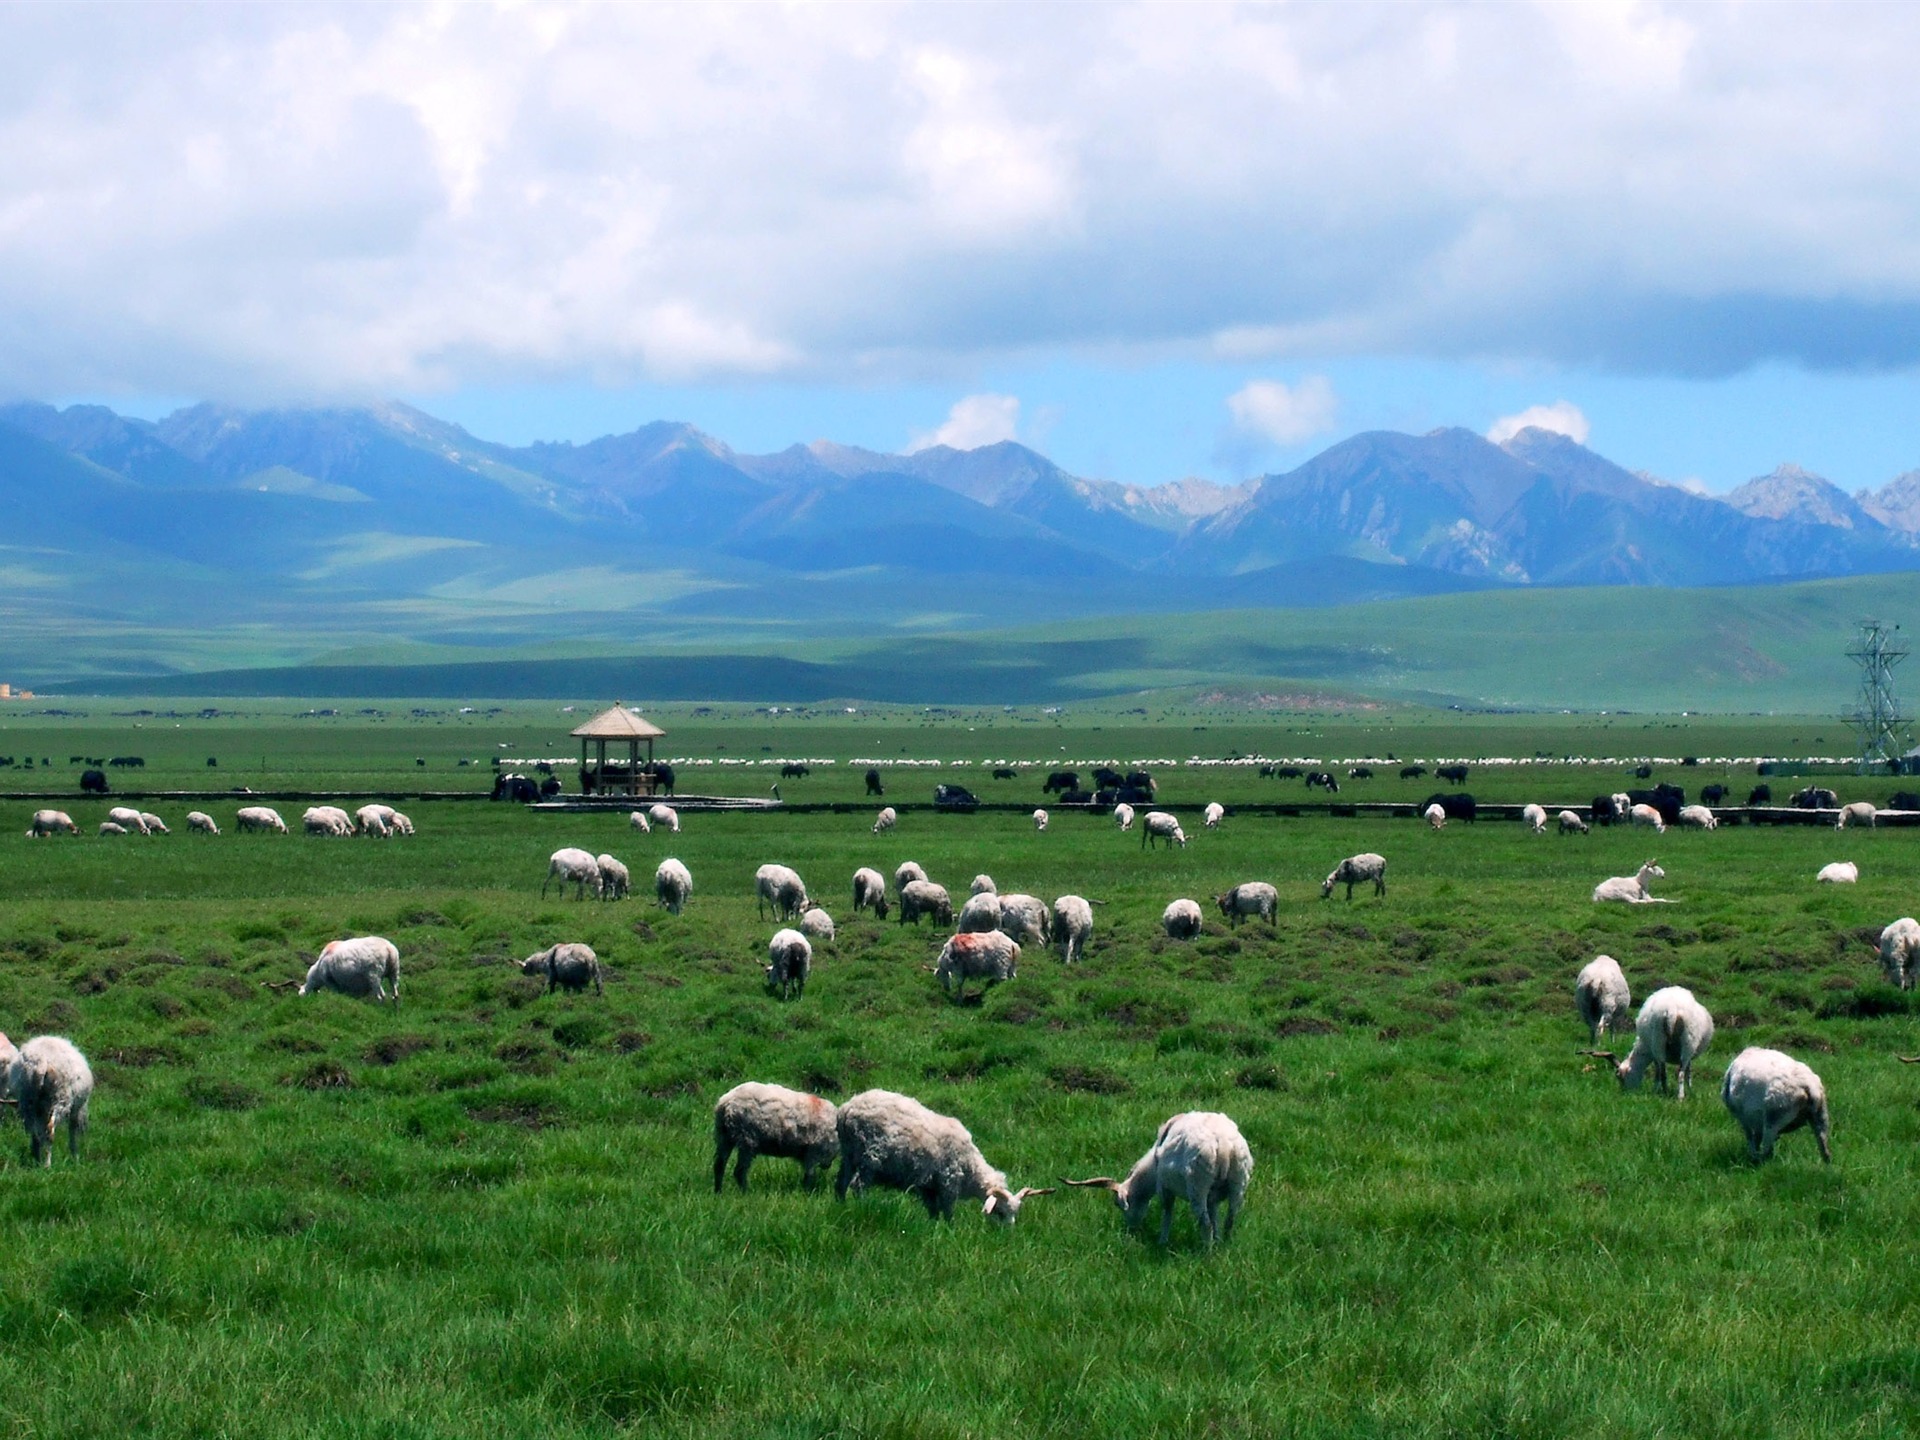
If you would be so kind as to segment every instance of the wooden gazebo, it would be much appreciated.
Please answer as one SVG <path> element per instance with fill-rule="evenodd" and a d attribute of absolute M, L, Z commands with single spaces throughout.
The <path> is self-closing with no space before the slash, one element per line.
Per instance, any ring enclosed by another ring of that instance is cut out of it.
<path fill-rule="evenodd" d="M 570 732 L 581 741 L 581 793 L 623 794 L 633 796 L 653 794 L 653 741 L 666 733 L 627 709 L 621 701 Z M 624 744 L 628 751 L 624 765 L 617 757 L 617 747 Z M 607 750 L 611 742 L 616 748 L 616 758 L 610 765 Z M 595 760 L 589 765 L 589 746 L 595 747 Z M 647 750 L 644 764 L 639 756 L 642 742 Z"/>

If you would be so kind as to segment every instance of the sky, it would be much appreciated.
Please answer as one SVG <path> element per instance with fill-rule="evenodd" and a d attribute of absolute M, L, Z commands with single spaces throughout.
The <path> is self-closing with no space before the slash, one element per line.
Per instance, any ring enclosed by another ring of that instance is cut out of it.
<path fill-rule="evenodd" d="M 1790 461 L 1858 489 L 1920 466 L 1920 95 L 1911 82 L 1920 14 L 1895 5 L 1436 4 L 1131 5 L 21 5 L 0 7 L 0 397 L 99 402 L 147 416 L 202 399 L 247 406 L 402 398 L 498 441 L 589 438 L 659 419 L 688 420 L 745 452 L 822 438 L 887 450 L 1020 439 L 1076 473 L 1142 484 L 1283 470 L 1360 429 L 1555 427 L 1628 467 L 1720 491 Z"/>

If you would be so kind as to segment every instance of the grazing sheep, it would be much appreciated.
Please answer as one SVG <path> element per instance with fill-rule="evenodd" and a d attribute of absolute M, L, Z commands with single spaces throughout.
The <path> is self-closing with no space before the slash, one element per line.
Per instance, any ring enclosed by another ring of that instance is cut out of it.
<path fill-rule="evenodd" d="M 1636 1089 L 1649 1063 L 1653 1067 L 1657 1089 L 1667 1092 L 1667 1065 L 1677 1066 L 1678 1098 L 1687 1098 L 1693 1060 L 1710 1048 L 1714 1032 L 1712 1016 L 1685 987 L 1669 986 L 1653 993 L 1642 1005 L 1636 1024 L 1636 1042 L 1627 1059 L 1618 1064 L 1616 1074 L 1623 1089 Z"/>
<path fill-rule="evenodd" d="M 600 854 L 594 858 L 602 876 L 601 899 L 608 901 L 616 901 L 627 897 L 630 891 L 631 880 L 629 868 L 622 862 L 609 854 Z"/>
<path fill-rule="evenodd" d="M 1535 835 L 1542 835 L 1546 834 L 1547 814 L 1543 807 L 1535 803 L 1530 803 L 1524 807 L 1522 819 Z"/>
<path fill-rule="evenodd" d="M 1227 892 L 1216 896 L 1216 902 L 1223 915 L 1236 928 L 1245 915 L 1256 915 L 1266 920 L 1270 927 L 1275 925 L 1278 895 L 1274 886 L 1265 882 L 1242 882 Z"/>
<path fill-rule="evenodd" d="M 1596 902 L 1614 901 L 1628 903 L 1666 903 L 1651 896 L 1648 884 L 1649 880 L 1664 878 L 1665 872 L 1652 860 L 1644 864 L 1634 876 L 1608 878 L 1595 887 L 1591 898 Z"/>
<path fill-rule="evenodd" d="M 1903 991 L 1914 988 L 1916 973 L 1920 968 L 1920 923 L 1909 917 L 1902 917 L 1885 927 L 1880 936 L 1878 951 L 1884 975 L 1888 983 Z"/>
<path fill-rule="evenodd" d="M 50 809 L 34 811 L 26 836 L 30 838 L 40 838 L 60 833 L 79 834 L 78 826 L 66 812 Z"/>
<path fill-rule="evenodd" d="M 358 808 L 354 813 L 354 833 L 389 839 L 392 833 L 388 818 L 390 807 L 376 804 L 370 804 Z"/>
<path fill-rule="evenodd" d="M 343 809 L 331 806 L 309 807 L 303 814 L 303 828 L 307 834 L 337 837 L 351 836 L 353 832 L 353 822 Z"/>
<path fill-rule="evenodd" d="M 1073 963 L 1083 957 L 1086 942 L 1093 928 L 1092 904 L 1081 896 L 1067 895 L 1055 899 L 1052 914 L 1052 932 L 1054 939 L 1060 946 L 1062 963 Z"/>
<path fill-rule="evenodd" d="M 653 825 L 663 827 L 671 833 L 680 833 L 680 824 L 678 814 L 674 808 L 661 803 L 656 803 L 649 807 L 648 815 Z"/>
<path fill-rule="evenodd" d="M 996 930 L 1000 927 L 1001 915 L 1001 901 L 997 893 L 986 891 L 972 894 L 963 906 L 956 924 L 957 930 L 962 933 L 984 933 Z"/>
<path fill-rule="evenodd" d="M 1203 914 L 1197 902 L 1190 899 L 1182 898 L 1170 902 L 1163 912 L 1162 921 L 1163 929 L 1169 938 L 1177 940 L 1191 940 L 1201 932 L 1203 921 Z"/>
<path fill-rule="evenodd" d="M 1438 802 L 1427 804 L 1422 816 L 1430 826 L 1437 831 L 1443 829 L 1447 822 L 1445 810 Z"/>
<path fill-rule="evenodd" d="M 236 827 L 240 832 L 271 831 L 283 834 L 288 834 L 288 827 L 276 810 L 265 806 L 242 807 L 236 814 Z"/>
<path fill-rule="evenodd" d="M 565 847 L 551 854 L 548 875 L 542 886 L 542 898 L 546 897 L 548 886 L 558 877 L 564 894 L 565 884 L 572 883 L 576 884 L 576 899 L 583 899 L 586 890 L 590 885 L 596 897 L 602 896 L 604 882 L 595 855 L 574 847 Z"/>
<path fill-rule="evenodd" d="M 1225 815 L 1225 807 L 1218 802 L 1209 802 L 1204 811 L 1204 828 L 1217 828 Z"/>
<path fill-rule="evenodd" d="M 854 1096 L 839 1108 L 837 1119 L 840 1159 L 835 1192 L 842 1201 L 874 1184 L 919 1195 L 931 1218 L 949 1219 L 959 1199 L 982 1199 L 984 1214 L 1012 1226 L 1026 1198 L 1052 1193 L 1052 1188 L 1008 1190 L 1006 1176 L 987 1164 L 966 1128 L 958 1120 L 934 1112 L 909 1096 L 871 1089 Z"/>
<path fill-rule="evenodd" d="M 796 872 L 788 867 L 773 862 L 759 866 L 755 877 L 757 914 L 764 919 L 767 906 L 772 905 L 776 919 L 796 919 L 809 906 L 805 884 Z"/>
<path fill-rule="evenodd" d="M 878 919 L 885 920 L 888 908 L 888 904 L 884 879 L 877 871 L 863 866 L 856 871 L 853 878 L 852 901 L 853 911 L 856 915 L 870 908 Z"/>
<path fill-rule="evenodd" d="M 713 1167 L 714 1193 L 721 1194 L 728 1158 L 738 1151 L 734 1177 L 741 1193 L 747 1192 L 749 1167 L 759 1154 L 800 1161 L 803 1187 L 811 1192 L 817 1185 L 820 1171 L 838 1158 L 837 1107 L 823 1098 L 776 1085 L 749 1082 L 734 1087 L 719 1099 L 714 1108 L 715 1159 Z"/>
<path fill-rule="evenodd" d="M 940 953 L 935 969 L 935 975 L 943 990 L 951 990 L 950 981 L 957 980 L 959 988 L 953 992 L 956 1004 L 963 1000 L 967 980 L 978 978 L 988 985 L 1016 978 L 1021 946 L 1007 934 L 996 931 L 989 933 L 957 933 L 948 940 Z"/>
<path fill-rule="evenodd" d="M 1558 832 L 1562 835 L 1572 833 L 1589 834 L 1589 823 L 1574 811 L 1569 809 L 1560 811 L 1557 818 Z"/>
<path fill-rule="evenodd" d="M 391 982 L 393 1003 L 399 1001 L 399 956 L 397 947 L 390 941 L 377 935 L 330 941 L 314 961 L 297 993 L 305 997 L 327 988 L 355 998 L 371 995 L 376 1001 L 386 1001 L 388 996 L 383 982 Z"/>
<path fill-rule="evenodd" d="M 954 915 L 951 900 L 945 888 L 928 880 L 909 880 L 900 892 L 900 923 L 914 923 L 917 927 L 921 914 L 930 915 L 938 924 L 945 925 L 953 923 Z"/>
<path fill-rule="evenodd" d="M 1657 808 L 1650 804 L 1636 803 L 1631 806 L 1629 813 L 1631 824 L 1635 827 L 1651 827 L 1658 833 L 1664 833 L 1666 826 L 1664 819 Z"/>
<path fill-rule="evenodd" d="M 1322 900 L 1329 898 L 1336 885 L 1345 884 L 1347 899 L 1351 902 L 1354 886 L 1371 882 L 1378 897 L 1386 893 L 1384 874 L 1387 861 L 1376 853 L 1366 852 L 1344 859 L 1322 883 Z"/>
<path fill-rule="evenodd" d="M 1859 874 L 1858 866 L 1853 862 L 1832 862 L 1822 867 L 1816 877 L 1816 883 L 1827 883 L 1854 884 L 1858 882 Z"/>
<path fill-rule="evenodd" d="M 906 886 L 914 881 L 926 882 L 929 878 L 924 869 L 915 862 L 906 861 L 896 868 L 894 879 L 896 897 L 903 895 Z"/>
<path fill-rule="evenodd" d="M 190 811 L 185 819 L 190 833 L 196 832 L 217 835 L 221 833 L 213 817 L 201 811 Z"/>
<path fill-rule="evenodd" d="M 1590 1028 L 1592 1045 L 1598 1046 L 1602 1033 L 1621 1031 L 1631 1011 L 1630 988 L 1622 970 L 1613 957 L 1602 954 L 1582 968 L 1576 979 L 1576 1007 L 1582 1022 Z"/>
<path fill-rule="evenodd" d="M 1722 1101 L 1747 1137 L 1750 1161 L 1757 1163 L 1772 1156 L 1777 1137 L 1805 1125 L 1812 1128 L 1823 1163 L 1831 1163 L 1827 1096 L 1821 1079 L 1809 1066 L 1779 1051 L 1749 1046 L 1736 1056 L 1723 1078 Z"/>
<path fill-rule="evenodd" d="M 1187 840 L 1175 816 L 1166 812 L 1150 811 L 1144 819 L 1142 842 L 1143 848 L 1151 846 L 1159 839 L 1165 839 L 1184 848 Z"/>
<path fill-rule="evenodd" d="M 108 813 L 107 820 L 123 828 L 123 832 L 136 832 L 144 835 L 150 832 L 141 811 L 127 807 L 113 807 Z"/>
<path fill-rule="evenodd" d="M 161 818 L 157 815 L 141 811 L 140 818 L 148 834 L 170 835 L 170 831 Z"/>
<path fill-rule="evenodd" d="M 997 884 L 991 875 L 984 873 L 976 875 L 971 882 L 969 891 L 970 895 L 993 894 L 997 893 Z"/>
<path fill-rule="evenodd" d="M 414 824 L 408 816 L 401 812 L 389 808 L 387 817 L 390 828 L 395 835 L 406 837 L 413 837 L 416 832 Z"/>
<path fill-rule="evenodd" d="M 642 811 L 636 810 L 629 813 L 629 823 L 630 827 L 639 831 L 644 834 L 651 832 L 651 825 L 647 815 Z"/>
<path fill-rule="evenodd" d="M 1852 802 L 1840 808 L 1835 826 L 1836 830 L 1844 829 L 1850 824 L 1875 828 L 1877 816 L 1876 807 L 1870 802 Z"/>
<path fill-rule="evenodd" d="M 894 807 L 886 806 L 880 810 L 872 828 L 875 834 L 892 829 L 897 823 L 897 813 Z"/>
<path fill-rule="evenodd" d="M 1122 1182 L 1108 1177 L 1061 1181 L 1070 1186 L 1107 1188 L 1124 1215 L 1129 1229 L 1136 1231 L 1156 1197 L 1161 1205 L 1161 1245 L 1170 1244 L 1175 1200 L 1185 1197 L 1207 1248 L 1212 1248 L 1217 1238 L 1229 1238 L 1253 1169 L 1252 1154 L 1236 1124 L 1224 1113 L 1195 1111 L 1174 1115 L 1160 1127 L 1154 1143 Z M 1218 1221 L 1218 1206 L 1224 1199 L 1227 1209 L 1224 1225 Z"/>
<path fill-rule="evenodd" d="M 1048 813 L 1044 808 L 1033 811 L 1032 818 L 1037 832 L 1044 833 L 1048 827 L 1049 819 Z"/>
<path fill-rule="evenodd" d="M 1135 814 L 1133 806 L 1125 803 L 1115 804 L 1112 814 L 1120 831 L 1125 832 L 1130 831 L 1133 825 Z"/>
<path fill-rule="evenodd" d="M 65 1037 L 46 1035 L 34 1037 L 16 1051 L 5 1035 L 0 1033 L 0 1065 L 4 1066 L 5 1089 L 14 1101 L 29 1139 L 33 1162 L 51 1166 L 55 1132 L 62 1121 L 66 1122 L 70 1156 L 77 1159 L 79 1139 L 89 1123 L 87 1112 L 94 1081 L 90 1067 L 81 1052 Z"/>
<path fill-rule="evenodd" d="M 689 871 L 683 863 L 672 857 L 662 861 L 656 869 L 655 884 L 657 903 L 675 915 L 681 914 L 694 885 Z"/>
<path fill-rule="evenodd" d="M 811 945 L 806 936 L 794 929 L 784 928 L 775 933 L 768 945 L 769 962 L 764 972 L 767 986 L 782 999 L 800 998 L 810 971 Z"/>
<path fill-rule="evenodd" d="M 835 939 L 835 925 L 829 913 L 816 905 L 805 911 L 800 918 L 799 928 L 811 941 L 822 944 L 831 944 Z"/>
<path fill-rule="evenodd" d="M 1037 897 L 1016 893 L 999 896 L 1000 916 L 998 928 L 1011 938 L 1023 944 L 1045 945 L 1051 941 L 1051 912 Z"/>
<path fill-rule="evenodd" d="M 1678 813 L 1678 823 L 1683 826 L 1710 831 L 1717 829 L 1719 821 L 1707 805 L 1694 804 L 1681 807 Z"/>
<path fill-rule="evenodd" d="M 98 828 L 98 835 L 103 836 L 116 836 L 130 834 L 129 830 L 125 826 L 109 820 L 101 822 Z"/>
<path fill-rule="evenodd" d="M 601 965 L 594 950 L 586 944 L 577 942 L 562 942 L 526 958 L 520 965 L 522 973 L 529 976 L 545 975 L 548 983 L 546 993 L 550 994 L 557 988 L 580 994 L 591 984 L 597 996 L 604 994 Z"/>

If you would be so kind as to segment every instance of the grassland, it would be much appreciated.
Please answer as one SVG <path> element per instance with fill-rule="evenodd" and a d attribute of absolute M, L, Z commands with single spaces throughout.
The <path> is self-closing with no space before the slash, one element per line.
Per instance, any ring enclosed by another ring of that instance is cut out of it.
<path fill-rule="evenodd" d="M 1916 1073 L 1891 1058 L 1920 1048 L 1911 999 L 1881 985 L 1864 940 L 1912 905 L 1915 831 L 1736 828 L 1662 838 L 1670 907 L 1594 907 L 1590 885 L 1647 857 L 1644 834 L 1534 839 L 1517 827 L 1237 815 L 1178 852 L 1146 852 L 1100 817 L 911 814 L 879 838 L 863 813 L 688 814 L 682 836 L 637 837 L 619 816 L 561 816 L 459 801 L 409 804 L 421 834 L 399 843 L 243 836 L 25 841 L 28 800 L 0 799 L 0 1029 L 70 1033 L 94 1060 L 100 1084 L 84 1159 L 33 1171 L 16 1127 L 0 1145 L 0 1220 L 11 1243 L 0 1368 L 21 1435 L 997 1435 L 1895 1435 L 1920 1423 L 1915 1220 Z M 960 1116 L 1017 1185 L 1120 1169 L 1177 1109 L 1223 1108 L 1241 1123 L 1258 1161 L 1240 1233 L 1204 1256 L 1183 1213 L 1171 1252 L 1126 1236 L 1105 1198 L 1065 1193 L 1034 1200 L 1011 1232 L 966 1213 L 942 1226 L 906 1196 L 804 1194 L 791 1164 L 762 1161 L 750 1196 L 710 1193 L 710 1103 L 745 1077 L 847 1094 L 884 1085 Z M 1332 712 L 1270 720 L 1210 713 L 783 717 L 712 709 L 663 721 L 689 754 L 839 758 L 796 786 L 857 798 L 855 757 L 905 747 L 919 757 L 1366 753 L 1391 724 L 1405 755 L 1773 753 L 1819 721 L 1540 720 Z M 455 758 L 556 748 L 554 706 L 475 716 L 141 716 L 10 718 L 0 752 L 84 753 L 146 753 L 154 785 L 240 777 L 257 750 L 263 778 L 378 790 L 472 776 Z M 1104 899 L 1087 961 L 1070 971 L 1039 953 L 980 1004 L 948 1003 L 925 971 L 939 937 L 844 914 L 850 871 L 909 858 L 957 888 L 985 869 L 1005 888 Z M 1571 974 L 1600 950 L 1619 957 L 1640 997 L 1666 982 L 1690 985 L 1721 1024 L 1690 1102 L 1619 1093 L 1570 1015 Z M 1804 1133 L 1756 1169 L 1716 1098 L 1720 1070 L 1747 1043 L 1785 1047 L 1822 1071 L 1834 1100 L 1836 1164 L 1823 1168 Z M 795 865 L 841 921 L 802 1001 L 775 1002 L 757 984 L 770 924 L 754 915 L 750 874 L 768 858 Z M 569 842 L 622 855 L 640 876 L 671 852 L 696 876 L 688 913 L 539 898 L 546 853 Z M 271 992 L 329 937 L 372 931 L 401 945 L 406 999 L 397 1009 Z M 1254 877 L 1281 886 L 1279 919 L 1169 944 L 1154 923 L 1164 902 Z M 563 937 L 591 942 L 612 970 L 605 998 L 546 996 L 508 962 Z M 1618 772 L 1563 767 L 1476 771 L 1476 794 L 1615 788 Z M 1339 857 L 1365 848 L 1390 857 L 1388 897 L 1320 902 L 1316 882 Z M 1268 793 L 1249 769 L 1163 770 L 1175 806 Z M 1859 887 L 1815 888 L 1812 871 L 1843 854 L 1861 863 Z M 760 767 L 702 773 L 764 788 Z"/>

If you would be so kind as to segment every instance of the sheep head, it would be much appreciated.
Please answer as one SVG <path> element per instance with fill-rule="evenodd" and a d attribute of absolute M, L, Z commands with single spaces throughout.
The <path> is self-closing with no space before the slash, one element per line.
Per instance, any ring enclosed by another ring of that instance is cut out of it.
<path fill-rule="evenodd" d="M 1042 1188 L 1022 1187 L 1018 1192 L 1009 1192 L 1002 1186 L 991 1186 L 983 1205 L 982 1214 L 1010 1226 L 1015 1223 L 1020 1208 L 1026 1199 L 1035 1196 L 1054 1193 L 1053 1187 Z"/>

